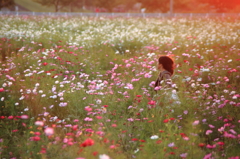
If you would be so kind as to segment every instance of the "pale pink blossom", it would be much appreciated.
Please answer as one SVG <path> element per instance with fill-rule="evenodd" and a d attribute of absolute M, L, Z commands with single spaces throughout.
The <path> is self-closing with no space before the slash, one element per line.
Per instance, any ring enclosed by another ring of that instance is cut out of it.
<path fill-rule="evenodd" d="M 209 125 L 210 128 L 214 128 L 216 127 L 210 124 Z"/>
<path fill-rule="evenodd" d="M 44 122 L 42 121 L 36 121 L 35 124 L 37 126 L 43 126 L 44 124 Z"/>
<path fill-rule="evenodd" d="M 211 130 L 207 130 L 206 133 L 206 135 L 208 135 L 212 133 L 214 131 Z"/>
<path fill-rule="evenodd" d="M 83 120 L 86 121 L 93 121 L 93 119 L 88 117 L 87 117 Z"/>
<path fill-rule="evenodd" d="M 194 126 L 199 124 L 199 120 L 197 120 L 193 122 L 192 125 Z"/>
<path fill-rule="evenodd" d="M 21 119 L 28 119 L 29 118 L 28 115 L 21 115 Z"/>
<path fill-rule="evenodd" d="M 187 153 L 184 153 L 180 154 L 180 157 L 185 158 L 187 157 Z"/>
<path fill-rule="evenodd" d="M 99 154 L 99 159 L 111 159 L 108 155 L 104 154 L 100 155 Z"/>
<path fill-rule="evenodd" d="M 47 127 L 44 131 L 47 136 L 50 136 L 54 134 L 54 129 L 50 127 Z"/>

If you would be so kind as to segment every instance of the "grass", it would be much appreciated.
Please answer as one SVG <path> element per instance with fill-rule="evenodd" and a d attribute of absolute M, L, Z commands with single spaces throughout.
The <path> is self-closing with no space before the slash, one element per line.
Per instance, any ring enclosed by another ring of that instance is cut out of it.
<path fill-rule="evenodd" d="M 54 12 L 55 10 L 54 11 L 54 6 L 49 7 L 45 6 L 43 6 L 40 4 L 31 0 L 15 0 L 14 2 L 19 5 L 29 10 L 29 11 L 36 12 Z"/>
<path fill-rule="evenodd" d="M 44 6 L 39 3 L 36 2 L 32 0 L 14 0 L 15 3 L 27 9 L 32 12 L 55 12 L 55 7 L 54 5 L 50 6 Z M 77 8 L 73 7 L 72 10 L 72 12 L 89 12 L 88 10 L 84 10 L 81 8 Z M 68 6 L 63 7 L 65 8 L 60 9 L 60 12 L 68 12 L 70 11 L 70 7 Z"/>

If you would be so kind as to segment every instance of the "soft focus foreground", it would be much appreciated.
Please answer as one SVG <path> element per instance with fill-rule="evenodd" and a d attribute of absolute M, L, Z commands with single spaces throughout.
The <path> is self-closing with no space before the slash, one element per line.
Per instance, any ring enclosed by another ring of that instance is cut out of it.
<path fill-rule="evenodd" d="M 94 159 L 153 158 L 157 159 L 162 158 L 239 158 L 240 138 L 239 98 L 240 82 L 239 67 L 240 43 L 239 39 L 240 29 L 240 17 L 230 18 L 173 18 L 169 19 L 153 18 L 113 18 L 68 17 L 0 16 L 0 50 L 1 54 L 0 85 L 0 115 L 0 158 L 25 158 Z M 159 55 L 168 55 L 174 58 L 176 63 L 176 68 L 173 81 L 178 87 L 178 95 L 182 104 L 174 106 L 173 101 L 164 99 L 164 90 L 154 91 L 153 85 L 158 75 L 156 68 Z"/>

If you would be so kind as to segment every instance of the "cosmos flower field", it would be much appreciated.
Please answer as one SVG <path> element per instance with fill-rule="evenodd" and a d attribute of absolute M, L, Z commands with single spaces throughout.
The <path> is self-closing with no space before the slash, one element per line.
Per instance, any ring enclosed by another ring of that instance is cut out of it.
<path fill-rule="evenodd" d="M 190 18 L 170 18 L 78 17 L 30 16 L 13 16 L 1 15 L 0 20 L 0 107 L 0 158 L 10 158 L 14 159 L 23 158 L 91 159 L 129 159 L 133 158 L 142 159 L 178 158 L 215 159 L 219 158 L 230 159 L 240 159 L 240 137 L 240 104 L 239 100 L 240 96 L 240 37 L 240 17 Z M 158 75 L 157 60 L 160 55 L 169 55 L 175 60 L 176 66 L 172 82 L 178 87 L 179 105 L 172 107 L 173 102 L 164 98 L 164 89 L 155 91 L 153 86 Z"/>

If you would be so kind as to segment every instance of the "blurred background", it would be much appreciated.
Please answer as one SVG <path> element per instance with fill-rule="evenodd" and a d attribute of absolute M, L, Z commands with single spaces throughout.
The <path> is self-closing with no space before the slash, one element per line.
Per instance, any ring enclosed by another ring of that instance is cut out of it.
<path fill-rule="evenodd" d="M 240 13 L 240 0 L 0 0 L 0 11 L 10 11 L 27 12 L 25 11 L 34 12 L 90 12 L 88 13 L 95 12 L 103 12 L 136 13 L 182 13 Z"/>

